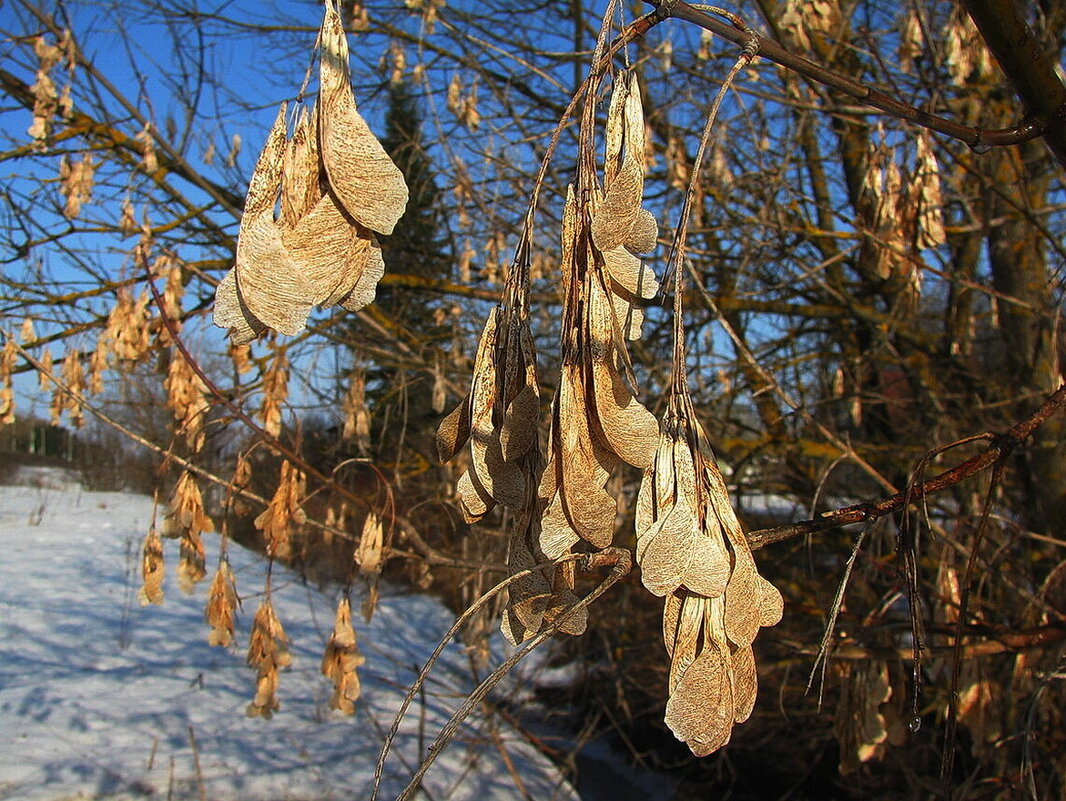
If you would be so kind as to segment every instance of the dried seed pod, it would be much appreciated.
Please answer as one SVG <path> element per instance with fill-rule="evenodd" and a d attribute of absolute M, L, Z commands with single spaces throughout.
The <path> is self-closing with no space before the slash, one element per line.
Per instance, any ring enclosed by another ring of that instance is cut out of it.
<path fill-rule="evenodd" d="M 206 555 L 204 546 L 199 532 L 189 528 L 182 533 L 179 548 L 179 564 L 177 573 L 179 588 L 187 594 L 192 594 L 195 590 L 195 586 L 206 577 Z"/>
<path fill-rule="evenodd" d="M 208 390 L 198 375 L 180 352 L 175 351 L 171 353 L 167 377 L 164 382 L 164 387 L 167 393 L 167 406 L 171 409 L 188 446 L 194 452 L 199 452 L 205 441 L 204 423 L 210 407 Z"/>
<path fill-rule="evenodd" d="M 840 745 L 840 774 L 854 773 L 864 763 L 883 755 L 887 745 L 888 730 L 882 708 L 891 699 L 892 691 L 887 662 L 872 659 L 867 661 L 847 663 L 837 668 L 843 675 L 840 698 L 834 722 L 834 733 Z"/>
<path fill-rule="evenodd" d="M 365 518 L 359 543 L 354 555 L 355 561 L 360 567 L 361 572 L 364 576 L 368 576 L 380 574 L 383 563 L 382 559 L 384 539 L 384 530 L 383 523 L 378 515 L 371 509 Z"/>
<path fill-rule="evenodd" d="M 288 380 L 289 376 L 287 354 L 285 347 L 280 347 L 275 350 L 274 358 L 263 375 L 263 393 L 262 404 L 258 416 L 266 432 L 271 436 L 276 437 L 280 434 L 282 425 L 282 408 L 288 396 Z"/>
<path fill-rule="evenodd" d="M 197 537 L 204 532 L 214 531 L 213 523 L 204 510 L 203 499 L 194 473 L 186 469 L 179 478 L 172 493 L 162 529 L 163 536 L 170 538 L 184 537 L 190 532 Z"/>
<path fill-rule="evenodd" d="M 95 164 L 91 154 L 84 154 L 76 163 L 71 164 L 66 156 L 61 159 L 60 166 L 60 180 L 61 191 L 66 200 L 63 212 L 68 219 L 74 219 L 79 216 L 81 207 L 90 200 L 94 182 Z"/>

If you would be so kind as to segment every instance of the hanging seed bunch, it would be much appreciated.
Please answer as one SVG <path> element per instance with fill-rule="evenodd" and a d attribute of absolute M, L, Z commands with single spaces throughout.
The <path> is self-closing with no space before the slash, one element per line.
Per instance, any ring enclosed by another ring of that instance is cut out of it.
<path fill-rule="evenodd" d="M 141 150 L 142 154 L 141 166 L 146 174 L 151 175 L 155 173 L 159 168 L 158 159 L 155 146 L 155 136 L 153 132 L 153 126 L 151 122 L 146 122 L 144 127 L 133 138 Z"/>
<path fill-rule="evenodd" d="M 878 279 L 887 280 L 897 271 L 905 253 L 907 236 L 901 223 L 902 211 L 907 205 L 903 183 L 903 178 L 892 149 L 885 140 L 881 131 L 881 141 L 876 145 L 871 143 L 867 157 L 862 190 L 871 211 L 872 243 L 876 256 L 871 267 Z"/>
<path fill-rule="evenodd" d="M 378 582 L 384 563 L 385 529 L 382 519 L 374 509 L 369 509 L 364 520 L 358 545 L 354 554 L 354 560 L 367 584 L 368 592 L 361 609 L 365 621 L 370 622 L 377 605 L 378 595 Z"/>
<path fill-rule="evenodd" d="M 234 622 L 236 610 L 240 607 L 240 600 L 236 590 L 235 579 L 227 557 L 223 556 L 220 560 L 210 587 L 205 613 L 205 620 L 211 628 L 208 638 L 209 645 L 227 647 L 234 642 Z"/>
<path fill-rule="evenodd" d="M 351 622 L 351 611 L 349 598 L 346 593 L 338 604 L 334 628 L 325 650 L 321 665 L 321 672 L 331 680 L 334 688 L 329 707 L 338 710 L 347 715 L 354 714 L 355 709 L 354 704 L 361 694 L 361 687 L 357 669 L 365 663 L 365 658 L 358 650 L 356 634 Z"/>
<path fill-rule="evenodd" d="M 282 426 L 282 408 L 288 396 L 288 381 L 289 375 L 287 353 L 285 347 L 275 347 L 274 356 L 268 368 L 263 374 L 263 394 L 262 403 L 258 416 L 266 433 L 275 438 L 280 434 Z"/>
<path fill-rule="evenodd" d="M 358 112 L 351 89 L 347 38 L 332 0 L 328 0 L 320 34 L 319 100 L 310 111 L 300 107 L 292 135 L 287 137 L 286 104 L 282 105 L 253 172 L 241 221 L 235 263 L 217 288 L 214 320 L 217 326 L 229 329 L 234 342 L 247 342 L 268 328 L 290 335 L 302 331 L 312 307 L 338 305 L 356 311 L 372 301 L 385 266 L 374 232 L 389 235 L 406 207 L 408 192 L 403 177 Z M 275 206 L 280 195 L 280 217 L 275 218 Z"/>
<path fill-rule="evenodd" d="M 203 498 L 193 472 L 186 470 L 180 476 L 173 492 L 163 526 L 163 535 L 172 538 L 180 537 L 178 577 L 180 589 L 190 594 L 196 585 L 206 576 L 206 556 L 201 534 L 215 530 L 213 523 L 204 510 Z"/>
<path fill-rule="evenodd" d="M 665 598 L 663 633 L 671 663 L 666 723 L 700 757 L 728 743 L 733 725 L 745 721 L 753 709 L 757 687 L 752 644 L 760 627 L 776 625 L 784 607 L 779 591 L 759 574 L 742 529 L 729 502 L 726 487 L 705 434 L 696 417 L 688 392 L 672 391 L 652 466 L 645 473 L 638 498 L 636 525 L 636 557 L 646 589 Z"/>
<path fill-rule="evenodd" d="M 779 591 L 758 573 L 746 538 L 730 503 L 726 486 L 707 436 L 695 413 L 688 387 L 684 322 L 684 268 L 686 234 L 697 181 L 724 89 L 755 52 L 746 48 L 724 83 L 708 117 L 678 229 L 671 266 L 674 277 L 674 338 L 672 379 L 655 455 L 645 471 L 638 497 L 636 517 L 636 557 L 645 587 L 665 598 L 662 633 L 671 659 L 666 724 L 698 757 L 711 753 L 729 742 L 734 724 L 747 720 L 753 710 L 757 691 L 757 676 L 752 644 L 760 627 L 775 625 L 782 617 L 783 601 Z"/>
<path fill-rule="evenodd" d="M 288 666 L 291 662 L 287 639 L 283 628 L 274 611 L 268 588 L 267 593 L 254 618 L 246 661 L 249 666 L 257 670 L 257 684 L 255 696 L 246 709 L 247 716 L 269 718 L 281 707 L 276 696 L 279 669 Z"/>
<path fill-rule="evenodd" d="M 942 198 L 939 165 L 932 147 L 932 138 L 927 131 L 922 131 L 917 138 L 917 167 L 911 190 L 917 195 L 917 244 L 919 248 L 934 248 L 944 244 L 947 240 L 942 213 L 943 203 Z"/>
<path fill-rule="evenodd" d="M 15 420 L 15 405 L 13 385 L 13 373 L 17 351 L 13 337 L 7 336 L 3 347 L 0 351 L 0 425 L 12 424 Z"/>
<path fill-rule="evenodd" d="M 882 758 L 890 742 L 898 745 L 904 738 L 904 728 L 891 704 L 892 688 L 887 661 L 872 659 L 862 661 L 844 662 L 837 668 L 841 674 L 841 694 L 834 722 L 834 734 L 840 746 L 840 771 L 842 775 L 853 773 L 865 763 Z"/>
<path fill-rule="evenodd" d="M 60 181 L 60 190 L 65 198 L 63 213 L 69 219 L 73 220 L 79 216 L 82 206 L 90 200 L 94 183 L 95 165 L 91 154 L 85 154 L 76 162 L 72 164 L 66 155 L 61 159 L 59 175 Z"/>
<path fill-rule="evenodd" d="M 115 305 L 110 311 L 106 325 L 97 342 L 97 351 L 102 352 L 103 366 L 106 367 L 111 357 L 124 361 L 138 361 L 147 353 L 150 345 L 148 321 L 150 316 L 149 309 L 149 296 L 146 290 L 136 298 L 127 286 L 119 290 Z"/>
<path fill-rule="evenodd" d="M 370 416 L 365 397 L 365 374 L 363 370 L 354 371 L 349 380 L 349 388 L 344 400 L 343 409 L 344 416 L 342 428 L 342 439 L 354 442 L 359 453 L 364 454 L 369 453 L 371 442 Z"/>
<path fill-rule="evenodd" d="M 81 352 L 73 348 L 67 351 L 60 368 L 60 381 L 63 388 L 58 384 L 55 385 L 50 409 L 51 413 L 51 424 L 60 425 L 63 412 L 67 412 L 71 423 L 77 428 L 82 427 L 84 420 L 84 412 L 79 398 L 83 395 L 87 388 L 85 372 L 81 362 Z"/>
<path fill-rule="evenodd" d="M 250 514 L 251 510 L 243 494 L 249 487 L 252 479 L 252 466 L 247 452 L 242 452 L 237 455 L 232 477 L 227 491 L 228 497 L 232 497 L 232 509 L 235 514 L 242 517 Z"/>
<path fill-rule="evenodd" d="M 604 192 L 599 189 L 592 160 L 591 133 L 594 122 L 591 101 L 587 106 L 581 134 L 583 145 L 576 190 L 570 189 L 564 211 L 562 240 L 563 332 L 560 387 L 553 403 L 548 460 L 537 494 L 546 507 L 541 523 L 540 548 L 551 559 L 569 552 L 580 540 L 597 549 L 609 546 L 614 536 L 617 502 L 605 486 L 621 460 L 642 469 L 649 466 L 657 444 L 658 426 L 654 417 L 636 399 L 626 340 L 640 337 L 639 299 L 653 297 L 659 287 L 652 274 L 633 253 L 653 249 L 657 231 L 653 217 L 640 207 L 643 191 L 644 125 L 635 77 L 624 71 L 616 80 L 608 122 Z"/>
<path fill-rule="evenodd" d="M 278 486 L 268 506 L 254 521 L 255 527 L 262 532 L 267 548 L 267 556 L 287 561 L 292 555 L 292 536 L 300 531 L 307 518 L 302 506 L 306 490 L 306 478 L 304 473 L 286 460 L 281 465 Z"/>
<path fill-rule="evenodd" d="M 164 553 L 160 536 L 153 523 L 148 532 L 142 546 L 142 586 L 139 592 L 139 601 L 142 606 L 151 604 L 160 605 L 164 602 L 163 582 L 165 575 Z"/>
<path fill-rule="evenodd" d="M 529 321 L 528 295 L 530 275 L 531 219 L 528 215 L 500 302 L 488 315 L 476 352 L 470 391 L 458 406 L 442 421 L 437 434 L 438 456 L 445 463 L 469 445 L 469 466 L 456 483 L 465 520 L 474 524 L 499 505 L 509 510 L 513 516 L 508 566 L 512 574 L 546 561 L 539 549 L 539 528 L 536 489 L 544 462 L 539 435 L 540 392 L 536 364 L 536 352 Z M 504 631 L 514 643 L 539 630 L 547 607 L 562 608 L 571 600 L 564 585 L 573 586 L 572 564 L 560 569 L 565 575 L 560 585 L 559 570 L 552 567 L 521 580 L 510 588 L 511 605 L 505 615 Z"/>
<path fill-rule="evenodd" d="M 38 62 L 38 66 L 32 91 L 34 98 L 33 121 L 27 132 L 33 140 L 34 147 L 41 151 L 51 143 L 54 120 L 57 114 L 68 114 L 71 107 L 70 85 L 66 86 L 60 95 L 51 74 L 53 68 L 67 55 L 72 54 L 73 42 L 69 32 L 65 32 L 57 45 L 52 44 L 43 36 L 38 36 L 34 44 L 34 49 Z M 73 61 L 68 66 L 73 67 Z"/>
<path fill-rule="evenodd" d="M 174 349 L 171 354 L 164 386 L 167 392 L 167 405 L 172 411 L 181 433 L 192 452 L 200 452 L 205 441 L 204 423 L 210 407 L 208 390 L 199 376 L 180 352 Z"/>

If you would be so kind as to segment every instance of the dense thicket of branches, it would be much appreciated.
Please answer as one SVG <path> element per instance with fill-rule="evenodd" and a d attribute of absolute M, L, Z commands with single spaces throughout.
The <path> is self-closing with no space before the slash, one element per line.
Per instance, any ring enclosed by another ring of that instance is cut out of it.
<path fill-rule="evenodd" d="M 761 571 L 783 591 L 786 618 L 759 639 L 762 692 L 753 723 L 738 729 L 727 752 L 698 763 L 660 736 L 667 668 L 655 644 L 659 611 L 632 576 L 593 606 L 591 633 L 564 646 L 584 658 L 587 682 L 570 699 L 599 728 L 612 728 L 638 753 L 685 771 L 680 797 L 704 797 L 710 783 L 745 797 L 926 798 L 944 786 L 967 798 L 1064 797 L 1063 678 L 1066 637 L 1066 418 L 1052 414 L 1022 443 L 996 437 L 1033 412 L 1062 382 L 1066 208 L 1062 68 L 1066 7 L 1058 2 L 759 0 L 733 10 L 758 32 L 811 62 L 797 71 L 760 56 L 740 73 L 715 126 L 689 232 L 687 350 L 692 395 L 749 530 L 772 528 L 849 504 L 887 497 L 990 446 L 1005 454 L 998 467 L 861 525 L 779 542 L 757 553 Z M 384 556 L 393 575 L 436 585 L 461 607 L 489 586 L 506 558 L 506 520 L 491 517 L 469 528 L 453 506 L 457 469 L 430 462 L 435 415 L 463 397 L 482 321 L 502 287 L 549 134 L 585 76 L 602 5 L 575 1 L 344 3 L 359 107 L 408 177 L 415 215 L 384 247 L 388 264 L 377 307 L 317 312 L 303 336 L 260 339 L 230 364 L 224 334 L 209 324 L 215 286 L 231 262 L 247 179 L 279 101 L 296 97 L 322 15 L 319 2 L 227 3 L 219 11 L 195 0 L 44 4 L 17 0 L 0 11 L 4 186 L 0 192 L 0 322 L 7 344 L 0 377 L 14 387 L 14 415 L 47 415 L 33 367 L 50 369 L 60 382 L 168 454 L 171 469 L 185 460 L 229 482 L 236 454 L 263 440 L 252 456 L 258 495 L 274 494 L 280 457 L 308 473 L 308 518 L 358 541 L 369 508 L 389 523 Z M 645 203 L 660 221 L 660 278 L 709 104 L 740 47 L 692 23 L 701 17 L 683 5 L 685 18 L 659 23 L 627 51 L 639 74 L 648 136 Z M 548 171 L 533 236 L 533 323 L 546 399 L 557 379 L 559 231 L 566 185 L 574 176 L 578 132 L 569 125 Z M 828 83 L 875 86 L 892 100 L 974 129 L 1009 129 L 1025 119 L 1046 136 L 1001 147 L 975 146 L 879 112 Z M 643 402 L 657 415 L 671 376 L 671 303 L 668 293 L 653 300 L 632 355 Z M 849 577 L 814 696 L 803 695 L 846 565 Z M 994 56 L 966 11 L 986 32 L 1020 23 L 1030 35 Z M 133 408 L 167 394 L 176 420 L 169 434 Z M 72 425 L 79 414 L 60 388 L 51 409 Z M 616 545 L 632 545 L 632 511 L 620 514 Z M 634 497 L 637 471 L 612 479 L 622 497 Z M 191 355 L 213 388 L 183 367 Z M 959 447 L 927 460 L 932 448 L 966 439 Z M 415 229 L 428 236 L 422 261 Z"/>

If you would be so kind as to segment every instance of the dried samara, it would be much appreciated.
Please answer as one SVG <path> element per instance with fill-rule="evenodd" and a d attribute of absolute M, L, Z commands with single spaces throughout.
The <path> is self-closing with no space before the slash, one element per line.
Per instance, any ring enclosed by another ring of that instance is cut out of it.
<path fill-rule="evenodd" d="M 407 206 L 408 191 L 404 178 L 358 112 L 350 84 L 348 45 L 340 17 L 329 0 L 320 32 L 320 97 L 310 112 L 301 106 L 289 136 L 286 104 L 282 104 L 253 172 L 241 221 L 235 263 L 216 289 L 215 324 L 230 329 L 234 342 L 247 342 L 268 328 L 290 335 L 302 331 L 312 307 L 338 305 L 356 311 L 372 301 L 385 266 L 374 233 L 390 234 Z M 274 213 L 280 197 L 280 216 Z"/>

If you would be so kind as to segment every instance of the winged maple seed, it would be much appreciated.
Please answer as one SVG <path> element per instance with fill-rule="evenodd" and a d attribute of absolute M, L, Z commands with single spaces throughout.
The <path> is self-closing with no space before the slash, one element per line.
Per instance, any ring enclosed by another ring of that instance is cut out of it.
<path fill-rule="evenodd" d="M 374 232 L 389 235 L 406 208 L 408 190 L 403 177 L 357 110 L 350 83 L 348 44 L 338 12 L 328 0 L 320 34 L 320 97 L 310 112 L 301 107 L 291 135 L 287 135 L 286 106 L 283 102 L 251 177 L 240 228 L 235 263 L 216 289 L 215 324 L 229 329 L 234 342 L 247 342 L 268 328 L 292 335 L 303 329 L 312 307 L 338 305 L 356 311 L 372 301 L 385 266 Z M 274 215 L 280 195 L 280 218 Z"/>

